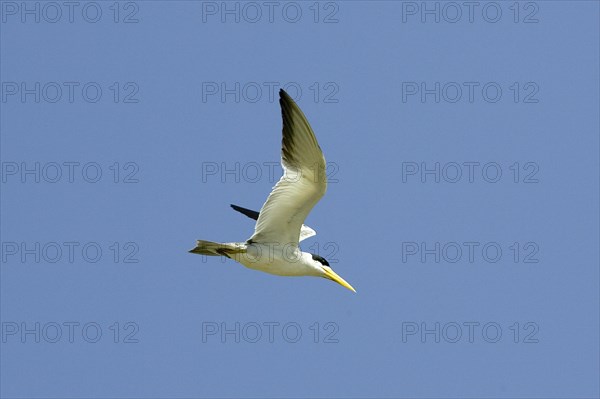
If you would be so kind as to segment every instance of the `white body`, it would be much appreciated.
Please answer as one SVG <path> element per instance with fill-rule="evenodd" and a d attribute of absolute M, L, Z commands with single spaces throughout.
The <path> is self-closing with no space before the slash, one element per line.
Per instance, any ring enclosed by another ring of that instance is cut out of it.
<path fill-rule="evenodd" d="M 255 243 L 247 245 L 246 253 L 235 254 L 232 259 L 251 269 L 262 271 L 271 274 L 285 276 L 324 276 L 324 273 L 317 262 L 314 261 L 311 254 L 301 251 L 298 247 L 291 244 L 284 245 L 280 245 L 276 243 L 270 244 Z"/>

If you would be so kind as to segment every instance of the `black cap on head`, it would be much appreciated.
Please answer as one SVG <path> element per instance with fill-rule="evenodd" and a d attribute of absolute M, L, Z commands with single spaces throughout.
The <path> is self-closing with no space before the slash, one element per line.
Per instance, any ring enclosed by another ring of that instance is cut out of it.
<path fill-rule="evenodd" d="M 312 259 L 321 263 L 322 265 L 330 267 L 328 266 L 330 266 L 327 260 L 324 258 L 318 255 L 314 254 L 311 253 L 312 257 Z"/>

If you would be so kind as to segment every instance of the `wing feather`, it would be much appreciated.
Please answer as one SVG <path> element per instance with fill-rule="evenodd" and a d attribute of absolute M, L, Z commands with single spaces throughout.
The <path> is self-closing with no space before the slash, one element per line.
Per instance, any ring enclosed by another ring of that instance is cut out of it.
<path fill-rule="evenodd" d="M 280 102 L 283 120 L 281 161 L 284 172 L 282 177 L 273 189 L 259 213 L 254 234 L 249 240 L 253 242 L 263 242 L 298 245 L 302 225 L 305 219 L 315 205 L 325 193 L 327 188 L 327 181 L 325 171 L 325 158 L 314 134 L 305 116 L 297 105 L 285 91 L 280 90 Z"/>
<path fill-rule="evenodd" d="M 232 204 L 230 206 L 235 210 L 241 213 L 254 220 L 257 220 L 259 216 L 259 212 L 255 211 Z M 303 224 L 301 227 L 299 241 L 303 241 L 305 239 L 316 235 L 316 231 L 308 226 Z"/>

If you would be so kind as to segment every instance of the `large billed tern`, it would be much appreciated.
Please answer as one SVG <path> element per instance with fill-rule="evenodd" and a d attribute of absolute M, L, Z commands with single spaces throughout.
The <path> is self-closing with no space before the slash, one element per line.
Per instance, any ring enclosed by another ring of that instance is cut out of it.
<path fill-rule="evenodd" d="M 325 193 L 327 189 L 326 164 L 324 156 L 313 131 L 300 108 L 284 90 L 280 90 L 280 103 L 283 121 L 281 160 L 283 175 L 273 189 L 259 212 L 232 205 L 234 209 L 256 220 L 254 234 L 245 242 L 237 242 L 221 243 L 199 240 L 196 247 L 188 252 L 211 256 L 224 256 L 232 259 L 249 268 L 280 276 L 313 276 L 327 278 L 355 292 L 353 287 L 332 270 L 327 260 L 318 255 L 301 251 L 299 242 L 317 233 L 303 224 L 308 214 Z"/>

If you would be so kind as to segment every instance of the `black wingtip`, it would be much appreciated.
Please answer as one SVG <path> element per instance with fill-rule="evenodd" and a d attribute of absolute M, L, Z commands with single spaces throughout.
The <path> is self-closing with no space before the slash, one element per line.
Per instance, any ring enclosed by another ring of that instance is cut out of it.
<path fill-rule="evenodd" d="M 285 90 L 281 89 L 280 89 L 279 93 L 280 99 L 280 101 L 293 101 L 293 99 L 291 97 Z"/>

